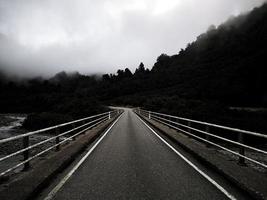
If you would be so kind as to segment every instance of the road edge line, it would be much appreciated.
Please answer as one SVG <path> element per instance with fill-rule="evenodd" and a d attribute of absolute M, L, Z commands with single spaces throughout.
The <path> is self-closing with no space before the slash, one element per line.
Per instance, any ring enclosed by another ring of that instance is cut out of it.
<path fill-rule="evenodd" d="M 194 169 L 201 175 L 206 179 L 219 190 L 226 196 L 230 199 L 233 200 L 238 200 L 225 189 L 209 176 L 204 172 L 201 170 L 194 164 L 178 151 L 159 135 L 145 122 L 137 115 L 136 115 L 143 124 L 152 132 L 166 145 L 172 150 L 179 156 L 188 164 Z"/>
<path fill-rule="evenodd" d="M 49 193 L 44 199 L 45 200 L 52 200 L 53 198 L 56 194 L 68 180 L 75 172 L 83 163 L 87 158 L 93 151 L 97 146 L 103 139 L 112 128 L 118 121 L 122 116 L 124 114 L 122 113 L 116 120 L 105 132 L 101 137 L 90 149 L 80 160 L 71 170 L 66 176 L 62 179 L 61 180 Z"/>

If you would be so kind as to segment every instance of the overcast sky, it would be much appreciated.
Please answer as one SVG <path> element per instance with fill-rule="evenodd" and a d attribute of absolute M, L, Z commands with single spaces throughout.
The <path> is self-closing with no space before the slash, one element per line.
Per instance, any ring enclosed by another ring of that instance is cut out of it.
<path fill-rule="evenodd" d="M 157 57 L 162 53 L 166 53 L 170 55 L 178 53 L 180 49 L 185 47 L 187 43 L 192 42 L 200 34 L 206 31 L 211 24 L 218 25 L 233 15 L 250 10 L 254 7 L 262 4 L 266 0 L 148 0 L 0 0 L 0 66 L 1 70 L 23 76 L 42 75 L 51 75 L 62 70 L 71 71 L 78 71 L 82 73 L 105 73 L 116 72 L 118 68 L 129 67 L 132 71 L 142 60 L 147 68 L 151 68 Z"/>

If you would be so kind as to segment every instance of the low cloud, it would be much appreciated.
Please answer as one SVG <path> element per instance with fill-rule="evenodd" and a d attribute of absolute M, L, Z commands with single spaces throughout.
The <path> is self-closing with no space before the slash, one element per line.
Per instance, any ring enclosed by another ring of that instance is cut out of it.
<path fill-rule="evenodd" d="M 128 67 L 132 69 L 136 68 L 142 60 L 149 69 L 161 53 L 175 54 L 188 43 L 192 41 L 212 24 L 218 25 L 231 16 L 240 14 L 262 4 L 265 0 L 215 0 L 207 0 L 203 1 L 193 0 L 100 0 L 96 1 L 80 0 L 75 1 L 69 0 L 0 0 L 0 70 L 10 74 L 15 74 L 19 76 L 34 76 L 38 75 L 49 76 L 62 70 L 71 71 L 79 71 L 83 73 L 105 73 L 114 72 L 119 68 Z"/>

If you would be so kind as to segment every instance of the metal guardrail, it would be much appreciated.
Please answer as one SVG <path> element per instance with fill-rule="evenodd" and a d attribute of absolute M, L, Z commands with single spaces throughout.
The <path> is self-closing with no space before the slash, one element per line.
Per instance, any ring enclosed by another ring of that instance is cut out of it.
<path fill-rule="evenodd" d="M 35 131 L 30 132 L 23 134 L 7 138 L 0 140 L 0 149 L 2 144 L 12 142 L 16 140 L 22 139 L 22 144 L 23 148 L 17 151 L 0 158 L 0 163 L 17 155 L 23 154 L 23 161 L 16 164 L 1 172 L 0 173 L 0 177 L 6 176 L 7 174 L 24 165 L 23 170 L 28 170 L 30 167 L 30 161 L 36 158 L 53 149 L 60 151 L 60 145 L 68 141 L 73 140 L 79 135 L 84 133 L 88 130 L 114 117 L 122 112 L 121 110 L 116 110 L 107 112 L 88 117 L 72 121 L 54 126 Z M 37 135 L 41 133 L 47 133 L 52 131 L 56 134 L 50 136 L 49 138 L 34 144 L 30 145 L 30 136 Z M 44 144 L 45 144 L 51 141 L 55 141 L 55 144 L 36 154 L 30 157 L 30 150 Z"/>
<path fill-rule="evenodd" d="M 135 109 L 135 112 L 150 119 L 151 119 L 168 126 L 183 133 L 201 141 L 205 143 L 207 147 L 214 146 L 237 156 L 238 156 L 238 163 L 245 166 L 245 160 L 246 160 L 267 169 L 267 164 L 245 155 L 245 148 L 267 156 L 267 151 L 254 147 L 248 145 L 244 143 L 244 135 L 248 135 L 251 137 L 256 137 L 264 139 L 267 139 L 267 135 L 255 132 L 243 130 L 215 124 L 199 121 L 181 117 L 174 116 L 166 114 L 160 113 L 139 109 Z M 218 129 L 229 131 L 237 134 L 237 141 L 224 137 L 219 134 L 213 134 L 209 131 L 212 127 Z M 214 141 L 214 139 L 228 143 L 233 145 L 238 146 L 239 150 L 237 152 L 228 148 L 224 146 L 219 142 Z M 193 124 L 198 125 L 204 126 L 204 130 L 198 129 L 200 128 L 193 127 Z"/>

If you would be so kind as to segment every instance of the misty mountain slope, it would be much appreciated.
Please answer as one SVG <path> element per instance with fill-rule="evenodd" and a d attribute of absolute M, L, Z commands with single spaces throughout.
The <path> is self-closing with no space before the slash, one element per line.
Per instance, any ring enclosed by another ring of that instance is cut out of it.
<path fill-rule="evenodd" d="M 123 70 L 118 70 L 117 75 L 104 75 L 103 87 L 106 95 L 103 99 L 107 99 L 133 94 L 149 94 L 170 96 L 177 95 L 182 98 L 191 99 L 213 100 L 222 102 L 231 106 L 254 106 L 258 107 L 267 106 L 267 71 L 266 67 L 267 45 L 267 3 L 262 6 L 254 9 L 252 12 L 230 19 L 225 23 L 217 27 L 211 26 L 207 32 L 199 36 L 195 42 L 188 44 L 187 48 L 181 50 L 178 55 L 169 56 L 165 54 L 160 55 L 150 72 L 146 71 L 142 65 L 138 67 L 139 72 L 135 73 L 131 76 L 124 76 Z M 100 98 L 104 96 L 99 93 Z"/>
<path fill-rule="evenodd" d="M 211 26 L 207 32 L 199 36 L 196 41 L 188 44 L 187 48 L 183 49 L 176 55 L 170 56 L 163 54 L 159 56 L 151 71 L 148 74 L 143 68 L 141 74 L 135 74 L 131 77 L 126 78 L 119 74 L 107 77 L 103 80 L 106 93 L 105 100 L 112 99 L 113 104 L 118 104 L 142 106 L 146 109 L 207 121 L 250 130 L 256 130 L 262 132 L 266 132 L 267 128 L 266 123 L 267 115 L 266 111 L 258 112 L 236 111 L 228 109 L 233 106 L 242 107 L 267 107 L 267 70 L 266 66 L 267 52 L 267 4 L 255 9 L 250 13 L 229 20 L 225 23 L 216 28 Z"/>
<path fill-rule="evenodd" d="M 182 96 L 193 98 L 218 99 L 233 104 L 267 105 L 267 92 L 266 94 L 267 78 L 266 60 L 267 52 L 267 4 L 253 10 L 250 14 L 232 19 L 216 29 L 210 29 L 207 33 L 200 35 L 196 41 L 188 45 L 185 50 L 181 50 L 178 55 L 171 56 L 163 55 L 159 57 L 152 70 L 151 79 L 154 84 L 161 87 L 161 84 L 170 85 L 176 85 L 176 92 Z"/>
<path fill-rule="evenodd" d="M 244 107 L 267 107 L 267 71 L 266 67 L 267 51 L 267 3 L 249 13 L 229 20 L 218 27 L 211 26 L 207 32 L 199 36 L 196 41 L 189 44 L 176 55 L 169 56 L 165 54 L 160 55 L 151 70 L 146 69 L 142 62 L 133 74 L 128 68 L 124 70 L 119 69 L 116 74 L 104 74 L 101 80 L 96 76 L 88 76 L 77 73 L 66 74 L 62 72 L 47 80 L 37 78 L 19 83 L 10 81 L 0 73 L 0 112 L 11 112 L 38 113 L 47 112 L 37 120 L 50 118 L 49 113 L 55 114 L 55 118 L 59 118 L 57 114 L 64 114 L 60 118 L 77 118 L 107 110 L 101 105 L 128 105 L 139 106 L 149 109 L 187 117 L 229 125 L 252 130 L 267 131 L 266 113 L 248 113 L 229 111 L 229 107 L 233 106 Z M 34 119 L 32 124 L 38 124 Z"/>

